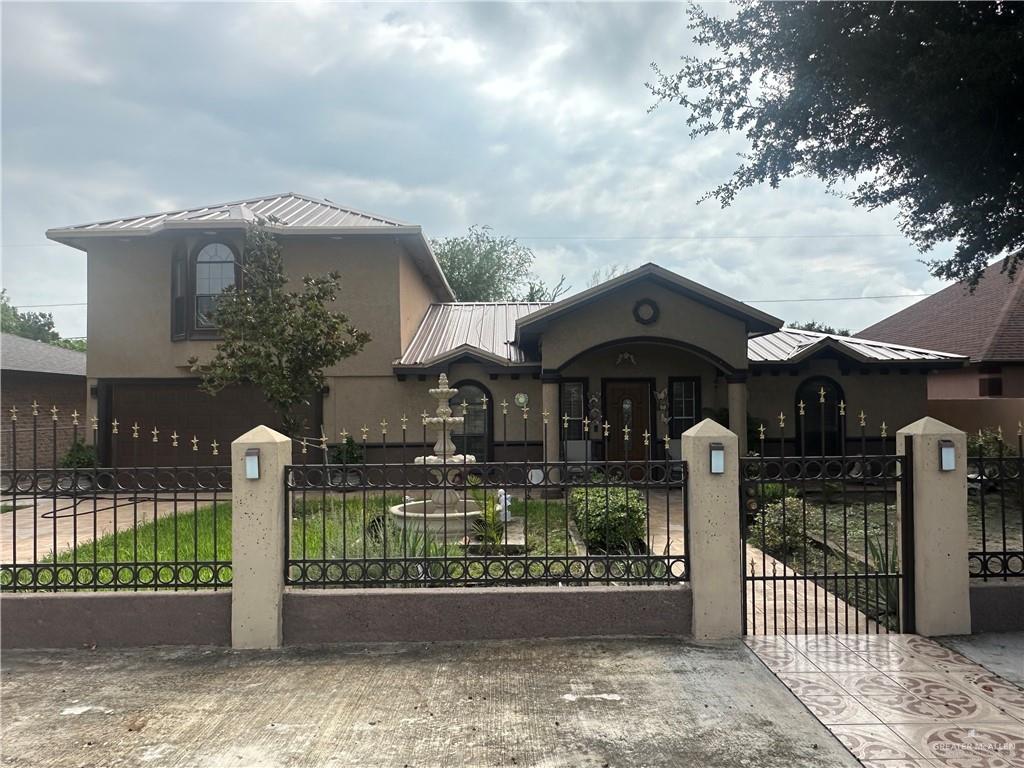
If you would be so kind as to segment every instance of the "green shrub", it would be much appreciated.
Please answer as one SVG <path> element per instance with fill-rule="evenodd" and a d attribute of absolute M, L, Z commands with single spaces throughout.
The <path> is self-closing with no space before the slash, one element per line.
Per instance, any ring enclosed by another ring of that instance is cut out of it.
<path fill-rule="evenodd" d="M 1018 453 L 1010 441 L 1005 440 L 997 429 L 985 428 L 976 433 L 968 435 L 967 445 L 968 449 L 968 456 L 973 457 L 983 456 L 987 458 L 993 458 L 1000 456 L 1000 445 L 1002 449 L 1002 457 L 1015 457 Z"/>
<path fill-rule="evenodd" d="M 788 557 L 802 551 L 806 543 L 803 536 L 802 519 L 798 500 L 788 498 L 784 514 L 781 500 L 765 504 L 760 515 L 753 528 L 755 542 L 763 534 L 763 543 L 766 551 L 777 558 Z"/>
<path fill-rule="evenodd" d="M 95 466 L 97 459 L 95 450 L 92 446 L 86 445 L 82 440 L 76 440 L 60 460 L 60 466 L 64 468 L 90 468 Z"/>
<path fill-rule="evenodd" d="M 647 516 L 647 506 L 642 491 L 617 486 L 605 489 L 600 487 L 576 488 L 571 492 L 569 502 L 575 523 L 588 548 L 595 551 L 622 552 L 633 551 L 644 542 Z"/>
<path fill-rule="evenodd" d="M 363 450 L 355 441 L 351 436 L 347 436 L 344 443 L 332 446 L 330 450 L 329 459 L 330 463 L 335 464 L 360 464 L 363 460 Z"/>

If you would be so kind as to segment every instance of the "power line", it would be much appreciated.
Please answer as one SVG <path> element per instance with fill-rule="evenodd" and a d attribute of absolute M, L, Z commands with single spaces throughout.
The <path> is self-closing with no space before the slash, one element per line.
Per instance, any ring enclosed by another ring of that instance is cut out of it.
<path fill-rule="evenodd" d="M 833 297 L 788 299 L 746 299 L 740 300 L 746 303 L 785 303 L 808 302 L 846 301 L 861 300 L 888 299 L 925 297 L 933 295 L 928 293 L 912 294 L 879 295 L 869 296 Z"/>
<path fill-rule="evenodd" d="M 81 302 L 77 303 L 63 303 L 41 304 L 23 305 L 25 304 L 13 305 L 16 309 L 39 308 L 68 307 L 83 306 L 87 306 L 87 302 Z"/>

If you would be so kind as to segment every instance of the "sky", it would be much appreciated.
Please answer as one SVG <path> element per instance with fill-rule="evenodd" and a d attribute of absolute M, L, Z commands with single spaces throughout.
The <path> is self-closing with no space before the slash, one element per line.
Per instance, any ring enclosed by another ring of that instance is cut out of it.
<path fill-rule="evenodd" d="M 941 288 L 895 225 L 895 209 L 860 210 L 813 179 L 745 191 L 728 209 L 698 198 L 729 176 L 746 144 L 741 134 L 690 139 L 680 106 L 656 103 L 646 86 L 652 61 L 671 71 L 682 54 L 694 51 L 682 4 L 549 4 L 111 3 L 4 3 L 0 7 L 2 30 L 2 186 L 2 283 L 16 306 L 87 302 L 85 254 L 45 239 L 46 228 L 292 191 L 421 225 L 431 239 L 462 233 L 471 225 L 486 225 L 533 248 L 538 275 L 553 283 L 563 273 L 574 290 L 586 288 L 596 270 L 655 262 L 788 321 L 815 319 L 857 331 Z M 86 335 L 85 306 L 48 307 L 65 336 Z M 904 298 L 838 300 L 895 294 Z"/>

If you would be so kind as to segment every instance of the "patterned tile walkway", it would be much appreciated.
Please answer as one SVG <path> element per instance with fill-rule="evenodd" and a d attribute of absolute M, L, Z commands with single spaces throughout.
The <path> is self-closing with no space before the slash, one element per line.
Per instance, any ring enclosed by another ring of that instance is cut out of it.
<path fill-rule="evenodd" d="M 868 768 L 921 768 L 926 765 L 950 768 L 1024 768 L 1024 690 L 960 654 L 919 635 L 887 635 L 807 635 L 747 637 L 748 646 L 808 708 Z"/>

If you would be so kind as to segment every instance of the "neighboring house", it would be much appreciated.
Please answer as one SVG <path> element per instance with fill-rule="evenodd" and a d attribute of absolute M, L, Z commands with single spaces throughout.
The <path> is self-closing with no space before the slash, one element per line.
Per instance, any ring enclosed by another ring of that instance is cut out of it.
<path fill-rule="evenodd" d="M 0 433 L 0 463 L 9 468 L 16 461 L 18 466 L 31 467 L 35 463 L 51 465 L 55 457 L 59 461 L 71 446 L 75 432 L 70 415 L 77 410 L 79 417 L 79 438 L 85 440 L 90 432 L 86 415 L 86 354 L 3 332 L 0 337 Z M 58 422 L 54 431 L 52 407 L 57 407 Z M 12 434 L 17 435 L 17 454 L 13 453 Z M 33 430 L 33 402 L 38 412 Z M 33 454 L 33 431 L 36 436 L 35 458 Z"/>
<path fill-rule="evenodd" d="M 1012 282 L 1002 270 L 1003 262 L 997 262 L 987 268 L 973 294 L 963 282 L 955 284 L 861 331 L 857 337 L 924 347 L 939 347 L 969 357 L 969 365 L 961 368 L 937 370 L 930 375 L 928 383 L 929 414 L 969 432 L 984 428 L 1001 427 L 1007 434 L 1015 435 L 1020 421 L 1024 418 L 1024 276 L 1018 274 Z"/>
<path fill-rule="evenodd" d="M 279 239 L 290 276 L 340 270 L 344 278 L 338 304 L 373 339 L 363 352 L 328 370 L 329 385 L 306 415 L 311 435 L 323 430 L 333 444 L 343 429 L 359 438 L 365 425 L 370 459 L 380 454 L 382 420 L 389 422 L 388 444 L 402 443 L 402 416 L 410 418 L 404 439 L 410 456 L 421 453 L 425 438 L 417 415 L 432 404 L 425 390 L 443 371 L 470 407 L 465 429 L 455 442 L 482 460 L 604 456 L 603 423 L 609 424 L 608 459 L 627 458 L 626 445 L 613 437 L 631 427 L 630 459 L 644 455 L 642 432 L 650 431 L 653 456 L 664 456 L 663 436 L 675 438 L 708 413 L 725 414 L 738 432 L 746 432 L 745 412 L 766 423 L 773 452 L 779 444 L 778 413 L 783 412 L 789 450 L 802 430 L 809 451 L 838 450 L 840 430 L 860 440 L 857 412 L 867 412 L 866 437 L 875 442 L 885 421 L 891 431 L 925 414 L 927 372 L 965 364 L 957 355 L 781 328 L 783 321 L 651 263 L 556 303 L 457 303 L 420 228 L 297 194 L 284 195 L 49 230 L 48 237 L 87 252 L 89 296 L 89 381 L 97 393 L 88 408 L 101 419 L 100 448 L 105 460 L 125 460 L 134 449 L 157 461 L 170 429 L 223 445 L 258 422 L 277 423 L 258 395 L 244 390 L 210 397 L 198 391 L 187 360 L 210 356 L 218 333 L 208 315 L 220 291 L 240 278 L 237 262 L 248 223 L 261 216 Z M 165 435 L 156 446 L 132 444 L 125 428 L 113 439 L 108 425 L 115 418 Z M 827 401 L 824 423 L 816 402 L 823 387 Z M 838 415 L 840 400 L 847 405 L 845 418 Z M 798 416 L 799 401 L 806 403 L 806 415 Z"/>

